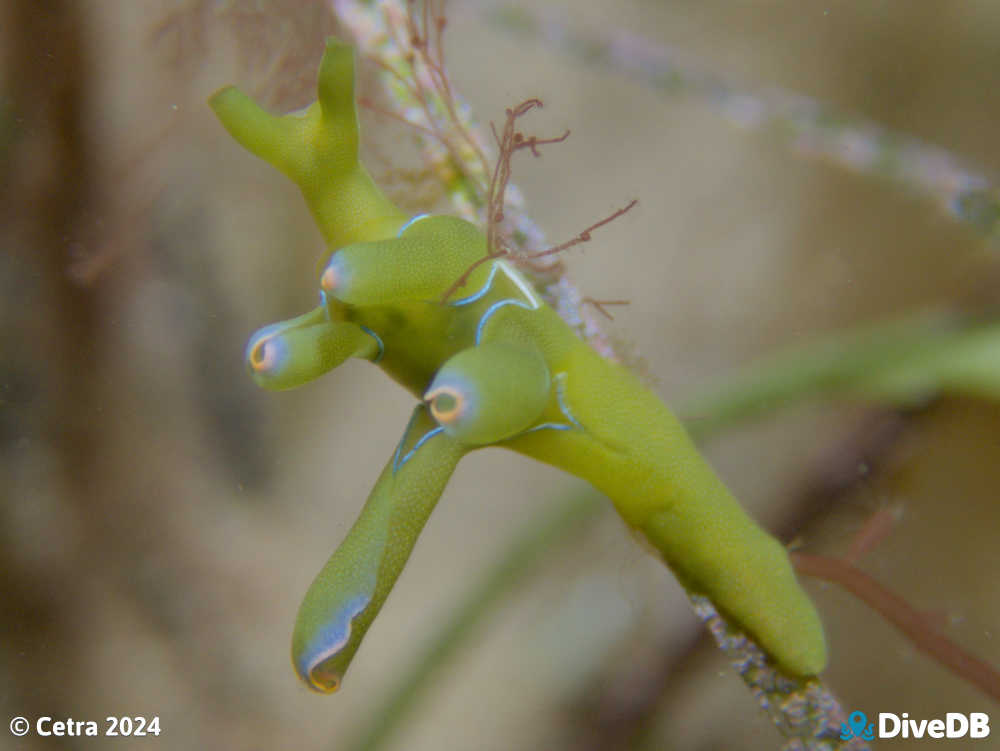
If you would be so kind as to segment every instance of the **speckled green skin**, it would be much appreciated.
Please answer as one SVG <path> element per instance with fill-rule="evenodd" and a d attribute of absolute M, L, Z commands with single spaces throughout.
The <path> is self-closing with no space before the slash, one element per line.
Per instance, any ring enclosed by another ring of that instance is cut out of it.
<path fill-rule="evenodd" d="M 456 279 L 487 252 L 484 236 L 473 224 L 440 215 L 410 221 L 380 193 L 357 158 L 358 131 L 353 96 L 353 52 L 349 46 L 330 40 L 319 72 L 319 101 L 302 112 L 281 117 L 269 115 L 236 89 L 226 87 L 210 100 L 222 123 L 244 147 L 278 167 L 299 184 L 330 248 L 320 281 L 324 304 L 309 314 L 261 329 L 248 344 L 248 363 L 255 380 L 266 388 L 288 388 L 315 378 L 352 356 L 370 359 L 422 401 L 430 385 L 447 381 L 461 406 L 444 419 L 439 401 L 418 405 L 399 447 L 376 484 L 360 518 L 309 589 L 297 618 L 292 651 L 295 668 L 311 689 L 335 691 L 369 625 L 390 592 L 426 520 L 462 455 L 483 445 L 501 445 L 584 478 L 607 494 L 625 521 L 647 538 L 689 589 L 706 594 L 791 673 L 811 676 L 826 666 L 826 647 L 820 618 L 796 580 L 784 548 L 744 513 L 661 400 L 625 369 L 600 357 L 545 305 L 518 272 L 501 261 L 480 265 L 446 303 L 440 300 Z"/>

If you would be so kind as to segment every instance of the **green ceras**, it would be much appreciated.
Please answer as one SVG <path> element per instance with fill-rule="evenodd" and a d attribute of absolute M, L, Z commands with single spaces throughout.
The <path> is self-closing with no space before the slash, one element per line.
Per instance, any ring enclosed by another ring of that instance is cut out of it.
<path fill-rule="evenodd" d="M 627 523 L 644 535 L 690 591 L 705 593 L 791 673 L 811 676 L 826 666 L 826 647 L 820 619 L 796 580 L 784 548 L 750 520 L 692 444 L 681 425 L 658 398 L 625 369 L 599 356 L 548 307 L 518 271 L 500 259 L 477 267 L 461 292 L 442 304 L 441 297 L 487 250 L 484 234 L 469 222 L 446 216 L 407 217 L 382 195 L 358 159 L 358 127 L 354 99 L 354 54 L 350 47 L 331 39 L 319 69 L 319 101 L 304 110 L 280 117 L 267 113 L 236 88 L 226 87 L 211 98 L 212 107 L 230 133 L 247 149 L 276 166 L 299 185 L 331 250 L 320 277 L 322 305 L 308 314 L 260 329 L 247 344 L 248 365 L 255 380 L 264 388 L 285 389 L 313 379 L 351 357 L 370 359 L 421 400 L 353 528 L 311 585 L 299 610 L 291 654 L 298 674 L 313 690 L 335 691 L 367 629 L 387 597 L 429 515 L 459 460 L 467 452 L 486 445 L 503 446 L 574 473 L 608 494 Z"/>

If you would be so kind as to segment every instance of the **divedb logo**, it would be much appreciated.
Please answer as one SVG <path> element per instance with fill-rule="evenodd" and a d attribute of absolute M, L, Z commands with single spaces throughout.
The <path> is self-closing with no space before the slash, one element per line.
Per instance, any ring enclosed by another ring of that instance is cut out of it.
<path fill-rule="evenodd" d="M 990 731 L 988 714 L 979 712 L 966 713 L 948 712 L 943 718 L 912 720 L 906 711 L 899 715 L 882 711 L 878 716 L 877 738 L 931 739 L 956 739 L 961 738 L 980 739 L 989 737 Z M 849 715 L 847 722 L 841 724 L 841 740 L 849 740 L 855 737 L 872 741 L 875 737 L 875 723 L 869 723 L 866 714 L 857 710 Z"/>

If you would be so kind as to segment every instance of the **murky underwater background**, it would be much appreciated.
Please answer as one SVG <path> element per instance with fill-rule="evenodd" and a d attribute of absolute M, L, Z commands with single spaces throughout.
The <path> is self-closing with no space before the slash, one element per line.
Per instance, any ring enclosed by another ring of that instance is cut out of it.
<path fill-rule="evenodd" d="M 366 363 L 353 361 L 306 388 L 279 394 L 255 389 L 242 364 L 244 342 L 257 327 L 313 307 L 321 240 L 292 184 L 231 142 L 204 102 L 215 89 L 232 82 L 283 110 L 308 103 L 324 35 L 337 29 L 323 5 L 296 2 L 9 1 L 0 12 L 0 467 L 5 499 L 0 508 L 0 715 L 104 720 L 107 715 L 160 716 L 160 738 L 119 742 L 121 748 L 345 748 L 357 737 L 400 675 L 527 522 L 564 498 L 588 492 L 576 479 L 495 449 L 464 460 L 337 696 L 316 696 L 299 684 L 288 662 L 291 625 L 306 586 L 351 524 L 403 429 L 413 399 Z M 569 256 L 572 277 L 593 298 L 630 300 L 607 326 L 669 403 L 676 404 L 768 353 L 861 323 L 936 306 L 988 313 L 1000 298 L 1000 249 L 995 236 L 956 219 L 917 191 L 791 152 L 779 129 L 738 129 L 703 95 L 652 87 L 498 22 L 486 3 L 450 3 L 446 51 L 454 85 L 484 122 L 529 96 L 546 101 L 528 125 L 539 135 L 573 130 L 569 141 L 514 165 L 532 215 L 556 243 L 637 196 L 640 206 Z M 445 667 L 390 746 L 399 749 L 777 749 L 780 739 L 698 625 L 673 577 L 630 536 L 609 508 L 546 558 Z M 808 552 L 841 554 L 867 519 L 883 508 L 898 510 L 896 527 L 862 564 L 968 651 L 1000 665 L 1000 403 L 948 396 L 905 414 L 844 400 L 796 406 L 717 434 L 705 449 L 728 484 L 759 520 Z M 751 91 L 780 86 L 947 149 L 988 175 L 1000 168 L 999 12 L 992 2 L 578 2 L 532 5 L 583 30 L 631 32 Z M 879 616 L 836 587 L 807 582 L 828 627 L 832 658 L 826 677 L 849 709 L 934 718 L 950 711 L 999 713 L 994 702 L 920 653 Z M 408 208 L 448 210 L 425 182 L 405 182 L 399 168 L 420 165 L 411 132 L 364 112 L 367 163 Z M 14 738 L 1 730 L 0 748 L 52 748 L 57 739 Z M 110 741 L 81 739 L 64 747 L 97 749 Z"/>

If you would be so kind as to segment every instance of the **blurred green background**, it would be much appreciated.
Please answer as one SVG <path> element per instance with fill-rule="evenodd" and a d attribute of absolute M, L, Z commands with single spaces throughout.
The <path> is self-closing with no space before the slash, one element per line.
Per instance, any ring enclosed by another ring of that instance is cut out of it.
<path fill-rule="evenodd" d="M 308 103 L 324 35 L 338 29 L 320 3 L 10 0 L 0 9 L 0 474 L 4 497 L 0 510 L 0 718 L 160 716 L 160 738 L 120 740 L 116 748 L 348 748 L 404 670 L 526 523 L 564 498 L 589 492 L 575 479 L 495 449 L 465 459 L 338 695 L 321 698 L 298 684 L 288 660 L 291 626 L 302 593 L 355 517 L 403 429 L 413 399 L 365 363 L 353 361 L 308 387 L 280 394 L 255 390 L 243 367 L 243 345 L 253 329 L 312 307 L 321 240 L 292 184 L 231 142 L 204 102 L 215 89 L 232 82 L 283 110 Z M 736 129 L 701 96 L 671 96 L 492 21 L 485 3 L 450 4 L 446 51 L 454 85 L 484 122 L 529 96 L 547 104 L 527 125 L 539 135 L 573 130 L 568 142 L 514 163 L 531 215 L 556 243 L 637 196 L 641 205 L 570 255 L 571 274 L 586 295 L 630 301 L 607 327 L 669 403 L 677 404 L 771 352 L 856 325 L 933 307 L 988 312 L 1000 295 L 997 240 L 951 218 L 928 198 L 830 163 L 797 157 L 775 133 Z M 701 630 L 670 573 L 633 540 L 610 508 L 554 551 L 441 671 L 392 749 L 757 749 L 779 747 L 779 737 Z M 843 400 L 788 409 L 716 435 L 705 450 L 734 492 L 761 522 L 809 552 L 839 554 L 875 511 L 898 509 L 896 529 L 862 564 L 969 651 L 1000 665 L 1000 404 L 948 396 L 905 414 Z M 752 90 L 784 87 L 960 154 L 987 175 L 1000 168 L 995 125 L 1000 118 L 1000 13 L 993 2 L 576 1 L 537 6 L 582 28 L 636 33 Z M 995 703 L 921 654 L 872 611 L 834 587 L 807 582 L 827 624 L 832 656 L 827 678 L 848 709 L 936 718 L 950 711 L 996 711 Z M 420 165 L 410 131 L 365 113 L 369 165 L 413 211 L 434 202 L 434 186 L 406 181 L 399 168 Z M 14 738 L 2 730 L 0 748 L 52 748 L 57 739 Z M 60 747 L 102 748 L 109 740 L 79 739 Z M 1000 748 L 996 733 L 976 748 Z M 882 742 L 919 749 L 933 742 Z"/>

